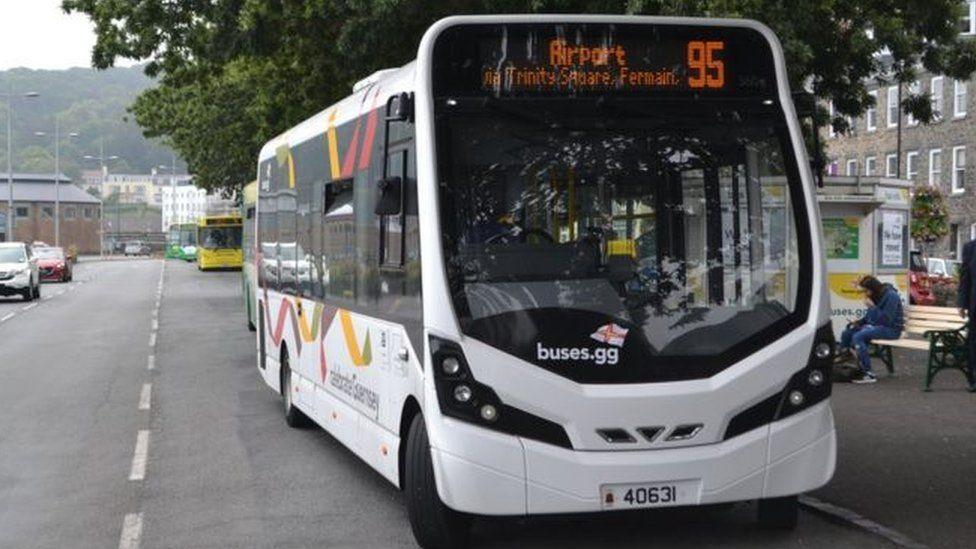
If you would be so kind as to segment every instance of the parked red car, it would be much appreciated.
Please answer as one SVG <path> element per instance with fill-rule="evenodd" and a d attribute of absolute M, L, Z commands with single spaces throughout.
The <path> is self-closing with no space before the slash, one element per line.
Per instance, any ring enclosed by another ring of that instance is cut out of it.
<path fill-rule="evenodd" d="M 72 280 L 73 276 L 71 264 L 62 248 L 58 247 L 46 247 L 44 248 L 35 248 L 35 254 L 38 259 L 38 264 L 40 272 L 40 279 L 43 281 L 54 281 L 67 282 Z"/>
<path fill-rule="evenodd" d="M 910 304 L 919 305 L 934 305 L 936 301 L 935 296 L 932 291 L 932 281 L 927 268 L 926 263 L 919 251 L 913 251 L 910 255 L 910 273 L 909 296 Z"/>

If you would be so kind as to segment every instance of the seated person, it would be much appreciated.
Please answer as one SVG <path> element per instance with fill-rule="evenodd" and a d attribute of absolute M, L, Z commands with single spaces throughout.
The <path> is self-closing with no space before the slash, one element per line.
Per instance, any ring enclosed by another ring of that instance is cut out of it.
<path fill-rule="evenodd" d="M 868 346 L 872 340 L 899 339 L 904 327 L 904 317 L 902 304 L 897 291 L 892 285 L 883 283 L 873 276 L 867 274 L 857 284 L 866 294 L 865 304 L 869 307 L 862 319 L 851 322 L 843 332 L 841 338 L 839 358 L 850 357 L 852 345 L 858 359 L 859 370 L 852 379 L 853 384 L 876 383 L 876 377 L 872 370 Z"/>

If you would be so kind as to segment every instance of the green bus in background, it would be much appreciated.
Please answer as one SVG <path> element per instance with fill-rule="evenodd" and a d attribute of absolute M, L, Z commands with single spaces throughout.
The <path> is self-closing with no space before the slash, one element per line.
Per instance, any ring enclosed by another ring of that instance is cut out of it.
<path fill-rule="evenodd" d="M 166 251 L 166 258 L 180 259 L 191 262 L 196 260 L 197 248 L 197 227 L 195 223 L 185 223 L 181 224 L 172 224 L 169 228 L 168 239 Z"/>
<path fill-rule="evenodd" d="M 243 226 L 242 246 L 243 250 L 242 285 L 243 298 L 245 307 L 247 328 L 251 331 L 256 331 L 256 317 L 255 296 L 257 276 L 255 258 L 256 247 L 255 232 L 255 217 L 257 193 L 257 181 L 244 185 L 242 193 L 241 215 Z"/>

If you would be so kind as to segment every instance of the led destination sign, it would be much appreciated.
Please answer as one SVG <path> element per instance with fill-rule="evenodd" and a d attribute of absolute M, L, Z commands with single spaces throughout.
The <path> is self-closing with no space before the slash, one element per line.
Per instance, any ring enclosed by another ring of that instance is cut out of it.
<path fill-rule="evenodd" d="M 481 25 L 448 29 L 435 46 L 434 78 L 437 94 L 513 96 L 528 95 L 577 95 L 615 93 L 626 95 L 662 94 L 673 95 L 697 94 L 755 96 L 767 94 L 775 89 L 775 74 L 771 51 L 764 37 L 754 30 L 745 28 L 659 25 L 560 25 L 513 24 L 509 25 Z"/>
<path fill-rule="evenodd" d="M 504 65 L 501 70 L 491 67 L 483 69 L 482 86 L 487 89 L 617 89 L 621 88 L 720 89 L 725 86 L 725 65 L 722 55 L 725 45 L 724 41 L 689 41 L 686 46 L 687 62 L 682 70 L 680 65 L 657 68 L 640 67 L 628 65 L 627 51 L 622 45 L 606 46 L 568 45 L 564 39 L 552 39 L 549 46 L 548 65 L 519 66 L 513 63 Z"/>

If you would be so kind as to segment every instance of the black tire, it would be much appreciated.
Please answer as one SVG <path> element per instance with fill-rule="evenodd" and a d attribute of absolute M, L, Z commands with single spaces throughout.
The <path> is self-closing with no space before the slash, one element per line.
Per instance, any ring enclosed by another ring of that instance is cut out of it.
<path fill-rule="evenodd" d="M 291 395 L 291 380 L 288 356 L 287 352 L 283 352 L 281 357 L 280 384 L 285 421 L 288 426 L 294 428 L 302 428 L 306 427 L 310 424 L 310 420 L 304 413 L 294 406 Z"/>
<path fill-rule="evenodd" d="M 34 295 L 34 299 L 38 299 L 38 301 L 41 297 L 41 284 L 39 280 L 38 283 L 35 287 Z"/>
<path fill-rule="evenodd" d="M 418 414 L 413 418 L 408 434 L 406 455 L 404 487 L 406 493 L 409 519 L 414 536 L 418 544 L 425 549 L 449 549 L 467 546 L 470 533 L 471 517 L 448 508 L 440 499 L 436 487 L 429 441 L 422 415 Z"/>
<path fill-rule="evenodd" d="M 761 528 L 769 530 L 794 530 L 797 524 L 798 514 L 798 500 L 796 495 L 776 498 L 762 499 L 758 501 L 758 522 Z"/>
<path fill-rule="evenodd" d="M 37 296 L 38 292 L 34 285 L 31 283 L 28 288 L 24 291 L 23 296 L 24 301 L 29 302 L 34 300 Z"/>

